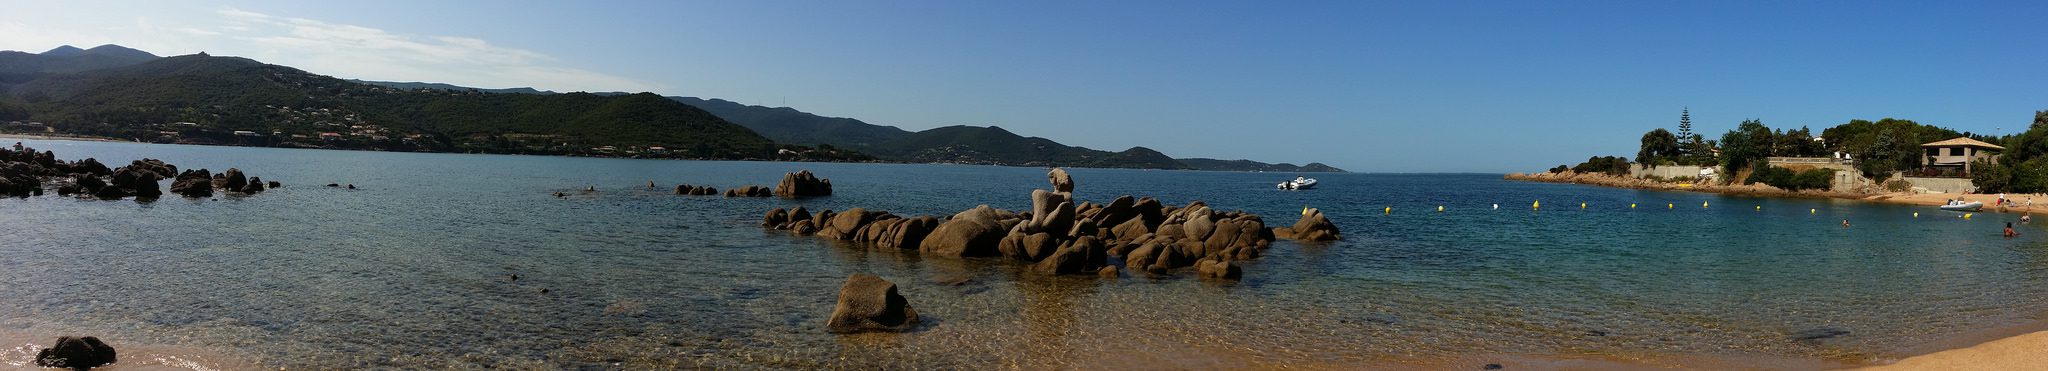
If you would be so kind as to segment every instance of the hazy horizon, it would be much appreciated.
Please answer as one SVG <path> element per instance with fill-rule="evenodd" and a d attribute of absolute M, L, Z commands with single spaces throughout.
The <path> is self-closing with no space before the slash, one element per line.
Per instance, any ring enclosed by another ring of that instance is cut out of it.
<path fill-rule="evenodd" d="M 916 131 L 950 125 L 1000 126 L 1015 133 L 1113 152 L 1138 145 L 1174 156 L 1327 164 L 1357 172 L 1523 172 L 1576 163 L 1590 156 L 1633 156 L 1638 136 L 1652 128 L 1675 128 L 1680 109 L 1690 107 L 1695 131 L 1712 138 L 1753 117 L 1774 128 L 1825 128 L 1855 119 L 1900 118 L 1982 134 L 2017 134 L 2048 101 L 2038 90 L 2048 75 L 2037 67 L 2048 52 L 2033 47 L 2048 28 L 2030 18 L 2048 7 L 2037 3 L 1419 3 L 1035 2 L 1031 3 L 833 2 L 423 3 L 112 2 L 102 6 L 8 0 L 11 13 L 0 16 L 0 49 L 40 52 L 62 45 L 118 44 L 165 56 L 198 53 L 239 56 L 348 79 L 434 82 L 486 88 L 528 87 L 558 91 L 644 91 L 793 109 Z"/>

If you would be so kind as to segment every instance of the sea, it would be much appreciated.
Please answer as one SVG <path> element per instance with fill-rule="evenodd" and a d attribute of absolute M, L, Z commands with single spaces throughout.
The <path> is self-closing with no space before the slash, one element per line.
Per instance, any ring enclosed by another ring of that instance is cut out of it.
<path fill-rule="evenodd" d="M 1276 242 L 1235 281 L 1201 280 L 1190 271 L 1155 277 L 1046 276 L 1003 258 L 944 259 L 762 229 L 758 222 L 770 208 L 865 209 L 942 217 L 980 205 L 1028 211 L 1032 189 L 1049 188 L 1045 168 L 956 165 L 700 161 L 344 151 L 40 140 L 20 140 L 65 159 L 96 158 L 113 166 L 144 157 L 217 172 L 232 168 L 286 185 L 261 194 L 109 201 L 48 196 L 0 200 L 0 365 L 25 366 L 58 335 L 96 336 L 119 349 L 126 369 L 669 369 L 1228 369 L 1257 368 L 1480 369 L 1482 365 L 1806 369 L 1878 364 L 2040 325 L 2048 306 L 2048 230 L 2021 223 L 2017 239 L 1999 235 L 2016 214 L 1973 213 L 1835 199 L 1759 198 L 1501 180 L 1500 174 L 1311 174 L 1070 168 L 1078 199 L 1103 203 L 1124 194 L 1261 214 L 1270 226 L 1291 225 L 1304 207 L 1320 208 L 1341 230 L 1344 240 L 1328 243 Z M 837 335 L 824 330 L 840 285 L 857 272 L 892 280 L 924 322 L 910 332 Z M 800 169 L 832 181 L 834 196 L 797 199 L 673 195 L 674 185 L 767 186 Z M 1316 190 L 1282 191 L 1273 186 L 1300 174 L 1320 179 Z"/>

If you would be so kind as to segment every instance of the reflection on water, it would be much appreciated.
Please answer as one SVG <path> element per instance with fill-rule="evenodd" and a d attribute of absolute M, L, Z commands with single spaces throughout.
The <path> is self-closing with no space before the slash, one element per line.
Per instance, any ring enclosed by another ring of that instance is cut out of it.
<path fill-rule="evenodd" d="M 975 166 L 705 162 L 358 152 L 33 141 L 68 158 L 161 158 L 183 167 L 240 168 L 289 185 L 258 196 L 108 202 L 45 198 L 0 200 L 0 258 L 0 332 L 33 335 L 5 343 L 23 346 L 62 334 L 89 334 L 173 356 L 301 368 L 551 368 L 766 367 L 805 368 L 1188 368 L 1409 366 L 1580 365 L 1615 360 L 1663 365 L 1806 368 L 1890 358 L 1924 343 L 2040 319 L 2048 292 L 2048 255 L 2034 226 L 2019 240 L 1996 237 L 2007 215 L 1981 214 L 1970 220 L 1920 208 L 1825 200 L 1759 199 L 1501 181 L 1490 175 L 1324 175 L 1315 191 L 1275 192 L 1269 184 L 1289 174 L 1072 169 L 1084 201 L 1133 194 L 1255 212 L 1283 225 L 1305 205 L 1322 208 L 1348 237 L 1327 246 L 1279 242 L 1234 283 L 1199 280 L 1188 274 L 1162 278 L 1047 277 L 998 259 L 943 259 L 760 230 L 755 224 L 769 208 L 843 209 L 856 206 L 908 215 L 946 215 L 981 204 L 1025 210 L 1030 189 L 1044 186 L 1043 169 Z M 928 322 L 909 334 L 834 335 L 822 330 L 840 284 L 855 271 L 891 279 Z M 721 187 L 768 183 L 801 168 L 833 180 L 837 196 L 805 200 L 674 196 L 665 187 L 680 183 Z M 327 183 L 355 183 L 359 190 L 318 187 Z M 19 362 L 19 347 L 0 361 Z"/>

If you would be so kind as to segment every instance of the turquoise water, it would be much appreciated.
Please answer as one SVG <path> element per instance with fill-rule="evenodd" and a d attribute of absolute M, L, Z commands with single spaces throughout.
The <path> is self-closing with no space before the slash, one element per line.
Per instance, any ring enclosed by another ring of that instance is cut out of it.
<path fill-rule="evenodd" d="M 302 150 L 25 140 L 69 160 L 91 156 L 113 164 L 150 156 L 187 168 L 239 169 L 288 186 L 253 197 L 168 198 L 152 203 L 43 197 L 0 201 L 0 331 L 30 335 L 94 334 L 114 344 L 153 344 L 233 357 L 253 364 L 299 368 L 626 368 L 699 367 L 850 368 L 901 367 L 1250 367 L 1284 364 L 1429 363 L 1494 355 L 1647 360 L 1690 357 L 1866 363 L 1896 358 L 1930 342 L 2038 321 L 2048 305 L 2048 231 L 2023 225 L 2021 239 L 2000 238 L 1999 229 L 2016 215 L 1980 214 L 1967 220 L 1934 209 L 1833 200 L 1767 199 L 1503 181 L 1496 175 L 1323 174 L 1317 191 L 1274 192 L 1272 184 L 1295 174 L 1072 169 L 1080 199 L 1102 202 L 1124 193 L 1250 211 L 1284 225 L 1305 205 L 1324 209 L 1347 237 L 1327 246 L 1279 242 L 1236 283 L 1208 282 L 1187 274 L 1161 279 L 1040 276 L 998 259 L 935 259 L 762 230 L 754 224 L 771 207 L 864 208 L 943 216 L 981 204 L 1027 210 L 1030 189 L 1045 187 L 1044 169 L 976 166 L 677 161 Z M 830 335 L 822 329 L 840 283 L 854 271 L 890 278 L 930 324 L 907 334 Z M 669 195 L 674 183 L 717 186 L 767 185 L 796 169 L 809 169 L 834 182 L 833 197 L 799 201 Z M 1799 338 L 1815 331 L 1848 333 L 1820 339 Z M 354 183 L 359 191 L 320 187 L 327 183 Z"/>

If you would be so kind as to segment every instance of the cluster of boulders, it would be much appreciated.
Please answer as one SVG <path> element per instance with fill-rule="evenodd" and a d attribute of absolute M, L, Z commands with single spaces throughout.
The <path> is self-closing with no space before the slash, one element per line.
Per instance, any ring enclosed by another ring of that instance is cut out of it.
<path fill-rule="evenodd" d="M 728 189 L 724 194 L 725 197 L 768 197 L 772 195 L 772 191 L 769 187 L 754 185 L 747 185 Z"/>
<path fill-rule="evenodd" d="M 1304 208 L 1303 215 L 1292 227 L 1276 227 L 1273 231 L 1276 237 L 1315 242 L 1332 241 L 1342 239 L 1337 227 L 1317 208 Z"/>
<path fill-rule="evenodd" d="M 189 197 L 211 197 L 215 189 L 225 192 L 252 194 L 281 186 L 278 182 L 267 182 L 255 177 L 246 177 L 237 169 L 231 169 L 226 173 L 214 174 L 204 169 L 181 171 L 175 166 L 160 160 L 147 158 L 133 161 L 126 166 L 112 169 L 92 158 L 71 162 L 57 160 L 51 151 L 40 152 L 17 145 L 13 148 L 0 148 L 0 193 L 23 197 L 43 194 L 45 180 L 56 183 L 56 193 L 67 196 L 92 197 L 112 200 L 131 196 L 143 199 L 155 199 L 165 194 L 158 182 L 167 179 L 174 179 L 170 192 Z"/>
<path fill-rule="evenodd" d="M 799 198 L 804 197 L 827 196 L 832 195 L 832 188 L 829 179 L 820 179 L 807 170 L 802 170 L 794 173 L 787 173 L 773 190 L 774 195 L 786 198 Z"/>
<path fill-rule="evenodd" d="M 1122 196 L 1104 205 L 1073 200 L 1073 180 L 1062 169 L 1054 169 L 1049 175 L 1055 190 L 1034 190 L 1031 212 L 1009 212 L 984 205 L 955 214 L 942 222 L 930 216 L 906 217 L 857 208 L 842 212 L 772 209 L 763 219 L 762 226 L 800 234 L 865 243 L 878 248 L 916 249 L 923 254 L 952 257 L 999 256 L 1034 265 L 1033 270 L 1048 274 L 1097 274 L 1106 277 L 1119 277 L 1121 269 L 1157 275 L 1179 268 L 1194 267 L 1199 277 L 1237 280 L 1243 272 L 1236 262 L 1258 258 L 1278 235 L 1309 241 L 1325 241 L 1339 238 L 1334 225 L 1318 211 L 1309 208 L 1294 226 L 1268 229 L 1260 216 L 1238 211 L 1218 211 L 1199 201 L 1183 206 L 1166 205 L 1155 199 Z"/>
<path fill-rule="evenodd" d="M 680 184 L 675 187 L 675 195 L 687 195 L 700 196 L 717 195 L 719 190 L 709 186 L 695 186 L 684 184 Z"/>
<path fill-rule="evenodd" d="M 39 351 L 34 361 L 35 365 L 39 367 L 66 368 L 77 370 L 88 370 L 92 368 L 115 363 L 117 359 L 117 352 L 99 339 L 91 336 L 79 337 L 63 336 L 58 339 L 55 345 L 49 348 L 45 348 Z"/>

